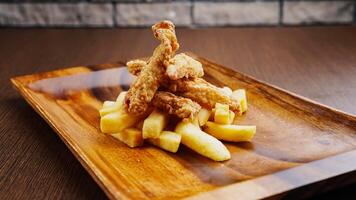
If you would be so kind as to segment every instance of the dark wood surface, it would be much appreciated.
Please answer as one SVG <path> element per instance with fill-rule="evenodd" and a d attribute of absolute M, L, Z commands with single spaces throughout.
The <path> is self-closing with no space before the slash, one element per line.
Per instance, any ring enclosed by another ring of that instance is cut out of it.
<path fill-rule="evenodd" d="M 95 64 L 145 56 L 149 55 L 156 43 L 148 30 L 140 29 L 113 30 L 97 29 L 76 30 L 67 29 L 57 30 L 39 29 L 35 30 L 27 29 L 0 29 L 0 93 L 0 132 L 0 196 L 4 199 L 64 198 L 69 199 L 105 199 L 106 197 L 59 138 L 52 130 L 12 88 L 9 81 L 10 77 L 42 71 L 48 71 L 66 66 L 73 66 Z M 183 51 L 191 51 L 225 65 L 270 83 L 325 104 L 355 115 L 356 109 L 354 102 L 356 95 L 356 27 L 324 27 L 320 28 L 261 28 L 195 29 L 191 30 L 181 29 L 177 31 Z M 319 197 L 324 198 L 343 195 L 355 195 L 355 184 Z"/>

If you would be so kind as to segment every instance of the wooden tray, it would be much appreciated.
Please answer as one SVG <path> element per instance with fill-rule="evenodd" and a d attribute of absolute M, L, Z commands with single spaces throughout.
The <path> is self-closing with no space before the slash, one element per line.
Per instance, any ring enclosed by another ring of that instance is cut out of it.
<path fill-rule="evenodd" d="M 233 89 L 246 88 L 249 106 L 248 113 L 237 120 L 239 124 L 253 124 L 257 126 L 256 136 L 251 143 L 225 143 L 232 154 L 232 159 L 225 162 L 214 162 L 201 156 L 182 146 L 176 155 L 148 145 L 141 148 L 132 149 L 111 137 L 101 133 L 99 129 L 99 117 L 98 110 L 104 100 L 114 100 L 121 90 L 127 90 L 133 77 L 128 74 L 123 62 L 91 66 L 83 66 L 18 77 L 10 79 L 16 88 L 28 102 L 49 124 L 58 134 L 85 168 L 111 199 L 174 199 L 188 197 L 195 199 L 250 199 L 287 196 L 296 198 L 331 189 L 356 181 L 356 117 L 340 112 L 252 78 L 190 54 L 203 63 L 208 81 L 220 86 L 227 85 Z M 306 191 L 295 196 L 294 192 L 302 191 Z"/>

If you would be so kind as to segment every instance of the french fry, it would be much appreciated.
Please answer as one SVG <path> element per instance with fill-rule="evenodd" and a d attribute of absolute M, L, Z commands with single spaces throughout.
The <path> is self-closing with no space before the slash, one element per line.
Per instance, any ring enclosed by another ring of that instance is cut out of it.
<path fill-rule="evenodd" d="M 231 157 L 230 153 L 224 145 L 224 144 L 212 136 L 202 131 L 192 123 L 188 121 L 182 121 L 176 126 L 175 132 L 181 134 L 182 138 L 182 143 L 198 153 L 211 159 L 217 161 L 222 161 L 230 159 Z"/>
<path fill-rule="evenodd" d="M 229 110 L 229 123 L 227 124 L 232 124 L 234 122 L 235 114 L 233 111 Z"/>
<path fill-rule="evenodd" d="M 203 108 L 201 109 L 199 110 L 201 111 L 199 111 L 197 116 L 200 127 L 201 126 L 206 125 L 204 124 L 208 121 L 211 114 L 211 111 L 207 109 Z"/>
<path fill-rule="evenodd" d="M 238 100 L 236 101 L 240 102 L 241 113 L 242 113 L 246 112 L 248 108 L 247 103 L 246 91 L 243 89 L 240 89 L 233 91 L 232 96 L 232 98 Z"/>
<path fill-rule="evenodd" d="M 142 132 L 139 130 L 135 128 L 130 128 L 123 130 L 124 131 L 118 133 L 112 134 L 110 135 L 117 139 L 129 146 L 133 148 L 133 147 L 142 146 L 143 144 Z"/>
<path fill-rule="evenodd" d="M 132 126 L 138 122 L 142 117 L 143 116 L 137 116 L 129 114 L 125 111 L 126 110 L 122 108 L 117 111 L 107 114 L 101 117 L 100 122 L 100 127 L 102 132 L 105 133 L 115 133 L 123 131 L 123 130 Z"/>
<path fill-rule="evenodd" d="M 231 96 L 232 95 L 232 91 L 231 88 L 230 88 L 226 86 L 219 89 L 224 92 L 227 96 Z"/>
<path fill-rule="evenodd" d="M 99 111 L 101 117 L 113 112 L 117 111 L 122 107 L 125 96 L 127 92 L 121 92 L 118 96 L 116 102 L 112 101 L 106 101 L 103 103 L 103 107 Z"/>
<path fill-rule="evenodd" d="M 181 141 L 181 135 L 177 133 L 169 131 L 163 131 L 158 138 L 151 138 L 147 140 L 152 144 L 170 152 L 174 152 L 173 153 L 177 152 L 178 149 Z"/>
<path fill-rule="evenodd" d="M 124 91 L 120 93 L 117 98 L 116 101 L 117 102 L 121 105 L 123 104 L 125 97 L 127 93 L 127 91 Z"/>
<path fill-rule="evenodd" d="M 114 101 L 104 101 L 103 106 L 102 104 L 102 108 L 105 108 L 114 106 L 116 102 Z"/>
<path fill-rule="evenodd" d="M 113 106 L 112 106 L 100 109 L 99 112 L 100 116 L 102 117 L 108 114 L 115 112 L 116 112 L 120 109 L 115 105 Z"/>
<path fill-rule="evenodd" d="M 215 113 L 215 109 L 214 107 L 211 111 L 211 115 L 209 116 L 209 120 L 207 121 L 214 121 Z"/>
<path fill-rule="evenodd" d="M 238 125 L 223 125 L 212 122 L 207 122 L 204 127 L 204 131 L 208 133 L 216 138 L 221 140 L 234 142 L 251 141 L 256 132 L 256 126 Z"/>
<path fill-rule="evenodd" d="M 119 104 L 115 103 L 117 102 L 111 101 L 105 101 L 103 104 L 103 106 L 99 111 L 100 116 L 102 117 L 108 114 L 119 110 L 120 108 Z"/>
<path fill-rule="evenodd" d="M 200 129 L 200 125 L 198 116 L 197 116 L 193 118 L 192 121 L 193 124 Z"/>
<path fill-rule="evenodd" d="M 215 109 L 214 120 L 216 123 L 223 124 L 229 124 L 229 105 L 217 103 L 215 105 Z"/>
<path fill-rule="evenodd" d="M 161 132 L 162 132 L 166 125 L 168 121 L 168 115 L 156 109 L 144 120 L 144 121 L 142 130 L 144 139 L 149 138 L 158 138 Z"/>
<path fill-rule="evenodd" d="M 135 127 L 140 130 L 142 131 L 143 127 L 144 120 L 140 120 L 142 121 L 139 121 Z"/>

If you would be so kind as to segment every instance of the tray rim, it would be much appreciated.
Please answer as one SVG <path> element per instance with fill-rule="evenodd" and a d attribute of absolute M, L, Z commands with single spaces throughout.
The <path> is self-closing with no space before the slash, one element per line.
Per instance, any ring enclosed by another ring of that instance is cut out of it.
<path fill-rule="evenodd" d="M 79 67 L 71 67 L 67 68 L 59 69 L 51 71 L 43 72 L 33 74 L 14 77 L 10 79 L 10 80 L 14 87 L 21 95 L 25 100 L 35 111 L 35 112 L 39 114 L 56 133 L 62 141 L 77 159 L 84 168 L 99 186 L 110 199 L 130 199 L 122 193 L 112 190 L 113 187 L 107 187 L 105 182 L 99 173 L 99 171 L 91 168 L 91 164 L 90 159 L 84 156 L 84 154 L 80 153 L 80 148 L 74 148 L 75 144 L 65 138 L 62 130 L 56 127 L 50 114 L 46 113 L 44 108 L 38 105 L 36 105 L 35 100 L 32 96 L 28 95 L 25 91 L 28 90 L 25 85 L 21 83 L 18 79 L 29 76 L 37 74 L 45 74 L 51 72 L 67 69 L 73 69 Z"/>
<path fill-rule="evenodd" d="M 339 176 L 352 174 L 356 177 L 356 149 L 348 151 L 330 156 L 293 167 L 244 181 L 224 186 L 205 192 L 199 193 L 183 199 L 218 199 L 224 197 L 222 193 L 229 193 L 229 199 L 250 199 L 275 197 L 289 191 L 294 190 L 339 177 Z M 118 198 L 129 199 L 129 197 L 116 190 L 116 191 L 107 186 L 100 174 L 91 166 L 90 159 L 82 155 L 79 148 L 75 148 L 75 144 L 63 137 L 63 131 L 56 126 L 50 114 L 47 113 L 43 107 L 36 104 L 36 100 L 30 95 L 26 94 L 26 84 L 21 83 L 22 78 L 39 74 L 44 74 L 57 71 L 74 69 L 82 66 L 60 68 L 55 70 L 13 77 L 10 80 L 13 86 L 30 105 L 50 126 L 57 134 L 78 160 L 85 169 L 110 199 L 116 199 Z M 356 116 L 351 114 L 312 100 L 308 98 L 266 82 L 260 80 L 244 73 L 238 71 L 226 66 L 221 65 L 191 52 L 184 52 L 187 54 L 205 61 L 221 68 L 235 74 L 238 74 L 255 82 L 292 97 L 326 110 L 343 116 L 356 123 Z M 277 181 L 272 175 L 277 175 L 284 174 L 291 177 L 300 176 L 299 170 L 309 167 L 323 171 L 330 171 L 337 170 L 336 172 L 316 175 L 312 180 L 301 180 L 298 185 L 291 185 L 281 190 L 274 188 L 269 183 L 267 190 L 262 190 L 257 186 L 266 180 Z M 253 191 L 248 192 L 241 195 L 244 190 L 246 190 L 246 186 L 255 187 Z M 341 160 L 347 162 L 348 167 L 338 168 L 341 166 L 340 162 L 335 162 Z M 119 61 L 118 63 L 123 63 Z"/>

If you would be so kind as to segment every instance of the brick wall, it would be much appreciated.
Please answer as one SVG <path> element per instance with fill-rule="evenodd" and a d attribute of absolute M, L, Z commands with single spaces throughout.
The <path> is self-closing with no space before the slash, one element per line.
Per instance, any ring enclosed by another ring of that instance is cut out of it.
<path fill-rule="evenodd" d="M 162 19 L 169 19 L 175 22 L 179 26 L 241 26 L 264 25 L 302 25 L 325 24 L 356 24 L 356 1 L 352 0 L 56 0 L 0 0 L 0 26 L 49 26 L 72 27 L 133 27 L 150 26 L 155 22 Z"/>

